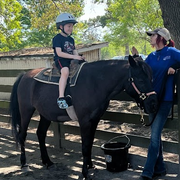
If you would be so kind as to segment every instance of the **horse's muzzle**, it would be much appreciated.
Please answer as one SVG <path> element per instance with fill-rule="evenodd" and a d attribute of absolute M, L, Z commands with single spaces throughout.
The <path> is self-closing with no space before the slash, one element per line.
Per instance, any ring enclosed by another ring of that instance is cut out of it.
<path fill-rule="evenodd" d="M 156 112 L 158 108 L 158 104 L 157 95 L 155 94 L 153 94 L 150 96 L 146 99 L 145 98 L 143 105 L 144 103 L 144 112 L 148 114 L 153 113 L 155 113 Z"/>

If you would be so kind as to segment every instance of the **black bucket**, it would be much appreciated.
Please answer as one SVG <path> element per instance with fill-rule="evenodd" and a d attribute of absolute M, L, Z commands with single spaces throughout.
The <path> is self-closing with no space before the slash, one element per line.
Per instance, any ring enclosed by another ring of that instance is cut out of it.
<path fill-rule="evenodd" d="M 125 135 L 121 136 L 120 136 L 113 138 L 107 142 L 102 145 L 101 148 L 104 151 L 106 164 L 106 168 L 108 171 L 115 172 L 119 172 L 127 170 L 128 166 L 128 149 L 129 149 L 131 145 L 130 144 L 130 139 Z M 127 142 L 126 143 L 117 141 L 117 139 L 121 139 L 122 141 L 122 138 L 126 139 Z M 116 142 L 112 142 L 115 140 L 116 138 Z"/>

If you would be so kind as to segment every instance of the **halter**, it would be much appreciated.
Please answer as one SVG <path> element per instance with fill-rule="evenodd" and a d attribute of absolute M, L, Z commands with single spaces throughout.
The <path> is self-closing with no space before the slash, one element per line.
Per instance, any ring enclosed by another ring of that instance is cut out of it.
<path fill-rule="evenodd" d="M 157 92 L 153 91 L 146 93 L 144 93 L 140 91 L 139 90 L 136 85 L 135 86 L 134 80 L 131 76 L 131 68 L 129 68 L 129 77 L 128 81 L 131 82 L 132 86 L 139 96 L 140 102 L 138 103 L 137 104 L 140 109 L 141 120 L 140 118 L 140 120 L 143 125 L 145 125 L 144 118 L 143 119 L 143 114 L 142 109 L 143 111 L 143 104 L 142 106 L 143 101 L 151 95 L 157 94 L 155 93 Z"/>
<path fill-rule="evenodd" d="M 140 92 L 134 82 L 134 80 L 131 76 L 128 80 L 130 82 L 131 82 L 132 85 L 135 90 L 139 96 L 139 99 L 143 101 L 148 97 L 151 95 L 156 94 L 156 93 L 157 92 L 153 91 L 146 93 L 144 93 Z"/>

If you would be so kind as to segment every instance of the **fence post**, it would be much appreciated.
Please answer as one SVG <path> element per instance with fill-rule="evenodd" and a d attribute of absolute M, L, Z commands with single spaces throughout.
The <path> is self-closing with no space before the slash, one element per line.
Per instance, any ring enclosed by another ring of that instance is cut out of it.
<path fill-rule="evenodd" d="M 52 122 L 53 136 L 53 143 L 55 147 L 55 148 L 59 149 L 62 148 L 61 139 L 62 138 L 61 135 L 61 126 L 59 122 Z"/>
<path fill-rule="evenodd" d="M 178 152 L 179 158 L 179 176 L 180 174 L 180 71 L 178 71 L 177 76 L 177 96 L 178 100 L 177 98 L 178 108 L 178 122 L 177 127 L 178 125 L 178 150 L 179 154 Z"/>
<path fill-rule="evenodd" d="M 52 65 L 51 60 L 49 59 L 47 60 L 46 61 L 46 68 L 50 68 Z"/>

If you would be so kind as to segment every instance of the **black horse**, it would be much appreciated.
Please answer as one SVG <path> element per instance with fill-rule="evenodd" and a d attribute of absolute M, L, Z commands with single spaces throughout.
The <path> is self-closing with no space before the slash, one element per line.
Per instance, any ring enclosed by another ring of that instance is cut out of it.
<path fill-rule="evenodd" d="M 84 65 L 79 75 L 76 85 L 70 88 L 70 92 L 72 97 L 72 102 L 77 115 L 81 131 L 83 163 L 82 171 L 83 177 L 88 178 L 88 168 L 92 168 L 93 166 L 91 158 L 91 152 L 96 129 L 101 117 L 106 110 L 112 97 L 124 90 L 132 97 L 133 97 L 139 106 L 144 109 L 146 113 L 151 113 L 156 111 L 157 103 L 157 99 L 156 94 L 153 90 L 152 86 L 151 71 L 150 67 L 144 62 L 135 60 L 129 55 L 129 61 L 107 60 L 88 63 Z M 13 86 L 10 100 L 11 100 L 10 104 L 12 119 L 12 125 L 15 132 L 17 142 L 19 142 L 21 149 L 21 155 L 20 159 L 22 168 L 26 166 L 25 143 L 28 125 L 35 110 L 39 112 L 40 116 L 40 120 L 37 132 L 41 153 L 42 163 L 48 167 L 52 166 L 53 162 L 49 158 L 45 144 L 46 133 L 50 125 L 51 121 L 57 121 L 57 117 L 67 116 L 67 112 L 58 108 L 56 101 L 58 96 L 58 86 L 56 85 L 39 82 L 32 78 L 43 69 L 35 69 L 29 71 L 26 73 L 19 76 Z"/>

